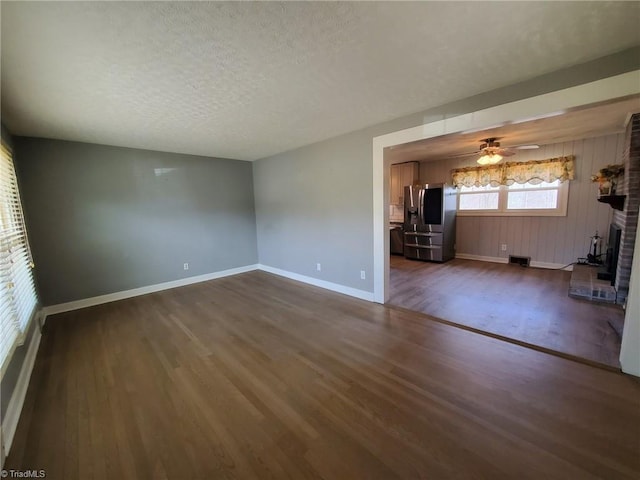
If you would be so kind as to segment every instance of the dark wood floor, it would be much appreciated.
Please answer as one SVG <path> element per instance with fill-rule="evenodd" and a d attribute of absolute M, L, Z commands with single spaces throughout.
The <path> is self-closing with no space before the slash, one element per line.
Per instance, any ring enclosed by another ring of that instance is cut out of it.
<path fill-rule="evenodd" d="M 442 264 L 409 260 L 399 256 L 392 256 L 390 276 L 391 291 L 390 304 L 421 312 L 459 324 L 599 363 L 619 368 L 620 338 L 608 322 L 623 324 L 624 312 L 620 306 L 592 302 L 568 297 L 570 272 L 460 259 L 455 259 Z"/>
<path fill-rule="evenodd" d="M 639 479 L 640 472 L 640 385 L 635 378 L 574 362 L 430 320 L 421 314 L 370 303 L 260 272 L 253 272 L 59 315 L 48 319 L 17 433 L 5 469 L 46 469 L 48 479 L 209 479 L 228 478 L 419 479 L 477 478 L 496 479 Z"/>

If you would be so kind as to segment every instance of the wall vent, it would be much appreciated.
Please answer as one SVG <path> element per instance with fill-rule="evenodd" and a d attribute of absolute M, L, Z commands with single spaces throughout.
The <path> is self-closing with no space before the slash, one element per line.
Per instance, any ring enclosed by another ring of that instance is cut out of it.
<path fill-rule="evenodd" d="M 519 256 L 509 255 L 509 264 L 516 264 L 521 266 L 526 267 L 530 266 L 530 257 Z"/>

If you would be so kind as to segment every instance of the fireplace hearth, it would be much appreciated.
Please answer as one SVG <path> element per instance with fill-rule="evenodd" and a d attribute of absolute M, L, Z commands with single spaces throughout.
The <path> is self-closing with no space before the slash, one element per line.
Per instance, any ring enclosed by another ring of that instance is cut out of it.
<path fill-rule="evenodd" d="M 598 279 L 598 267 L 589 265 L 574 265 L 570 281 L 569 292 L 569 297 L 603 303 L 616 303 L 617 297 L 616 289 L 611 285 L 611 281 Z"/>

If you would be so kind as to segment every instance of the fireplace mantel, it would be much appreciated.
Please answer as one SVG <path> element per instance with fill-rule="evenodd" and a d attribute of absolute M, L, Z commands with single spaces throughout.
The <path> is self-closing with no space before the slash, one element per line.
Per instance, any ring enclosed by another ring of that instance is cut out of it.
<path fill-rule="evenodd" d="M 624 204 L 626 195 L 600 195 L 597 200 L 602 203 L 606 203 L 610 205 L 614 209 L 622 211 L 624 208 Z"/>

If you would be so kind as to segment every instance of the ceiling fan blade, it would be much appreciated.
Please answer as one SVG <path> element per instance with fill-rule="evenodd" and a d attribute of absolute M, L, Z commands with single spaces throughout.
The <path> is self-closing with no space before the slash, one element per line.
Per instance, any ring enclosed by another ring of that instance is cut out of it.
<path fill-rule="evenodd" d="M 446 158 L 454 158 L 465 157 L 473 155 L 477 155 L 481 153 L 481 151 L 473 151 L 475 152 L 470 152 L 457 154 L 453 155 L 447 155 Z"/>
<path fill-rule="evenodd" d="M 467 157 L 475 155 L 479 155 L 492 152 L 500 155 L 504 157 L 512 156 L 516 154 L 516 150 L 526 150 L 539 148 L 539 145 L 534 144 L 518 145 L 506 147 L 500 147 L 495 145 L 498 138 L 491 138 L 489 139 L 484 139 L 480 149 L 472 152 L 463 153 L 452 155 L 447 155 L 446 158 L 458 158 Z"/>

